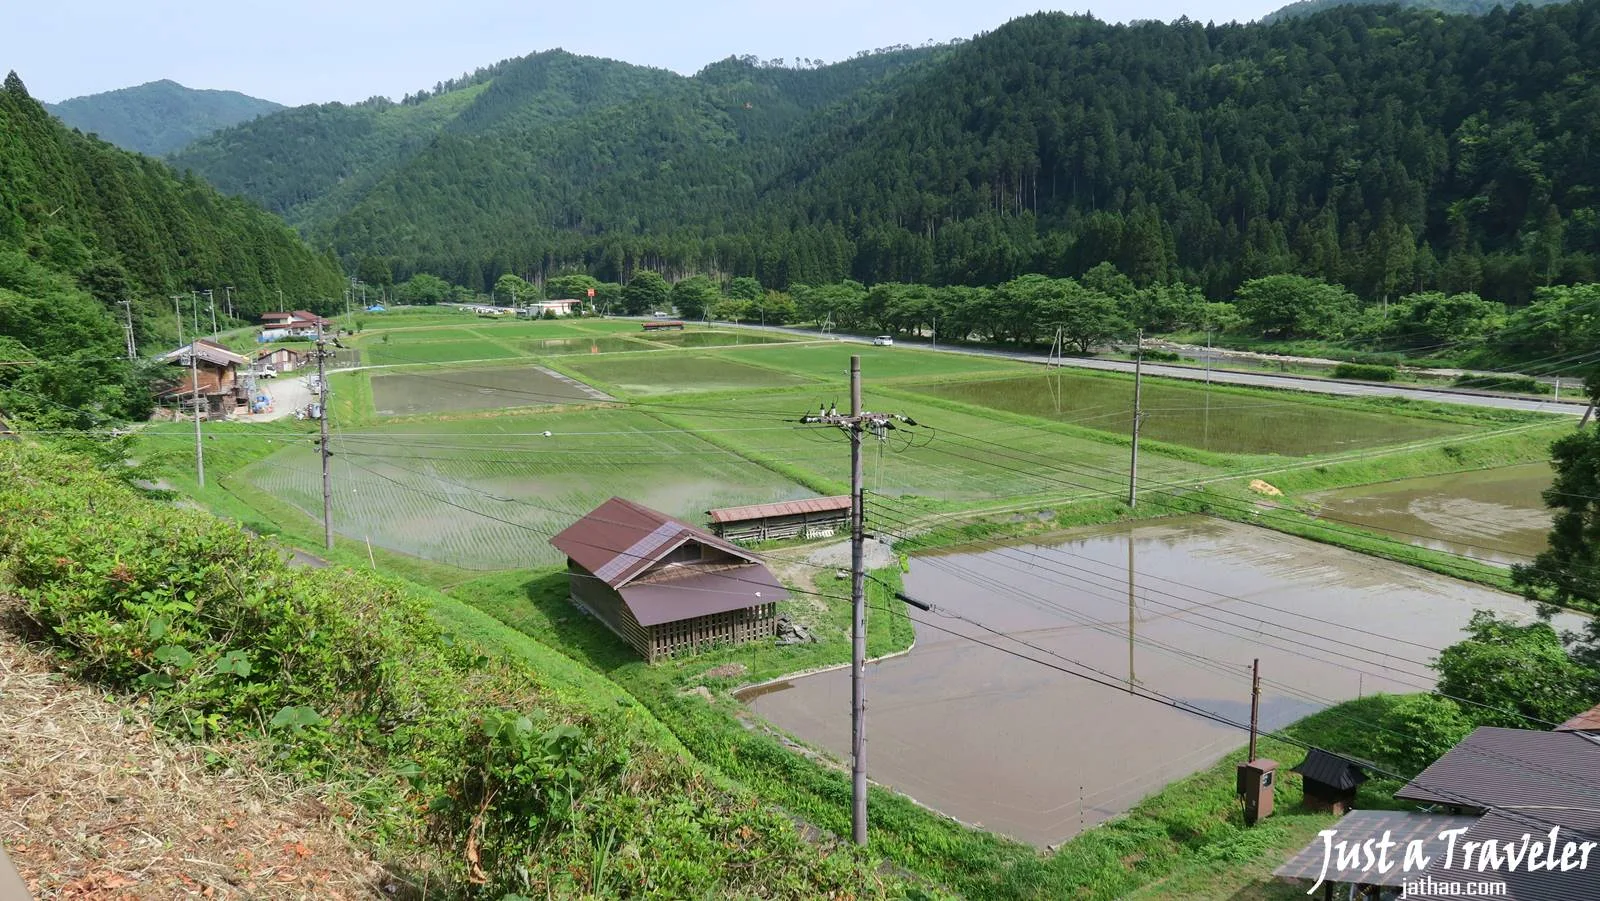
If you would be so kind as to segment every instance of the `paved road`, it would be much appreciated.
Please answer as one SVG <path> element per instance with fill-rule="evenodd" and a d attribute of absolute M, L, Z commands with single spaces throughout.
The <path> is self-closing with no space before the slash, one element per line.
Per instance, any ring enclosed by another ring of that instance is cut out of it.
<path fill-rule="evenodd" d="M 1289 375 L 1280 375 L 1212 369 L 1209 374 L 1210 382 L 1346 396 L 1392 396 L 1424 401 L 1443 402 L 1493 408 L 1582 416 L 1585 403 L 1534 399 L 1482 392 L 1353 382 Z M 936 351 L 1002 358 L 1044 365 L 1055 360 L 1037 353 L 980 348 L 943 346 L 933 347 L 918 342 L 907 345 Z M 1143 367 L 1146 374 L 1184 380 L 1201 381 L 1207 378 L 1204 368 L 1146 362 Z M 1135 364 L 1131 361 L 1068 357 L 1060 359 L 1061 364 L 1069 367 L 1131 373 Z M 821 337 L 817 331 L 791 327 L 746 325 L 741 327 L 794 334 L 814 338 Z M 871 338 L 837 334 L 828 336 L 842 341 L 870 344 Z"/>

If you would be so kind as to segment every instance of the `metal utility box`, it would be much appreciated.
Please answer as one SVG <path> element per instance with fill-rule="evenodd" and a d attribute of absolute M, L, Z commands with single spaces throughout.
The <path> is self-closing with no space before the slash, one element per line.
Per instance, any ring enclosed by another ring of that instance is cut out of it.
<path fill-rule="evenodd" d="M 1237 791 L 1244 801 L 1244 820 L 1247 825 L 1254 825 L 1258 820 L 1272 815 L 1277 762 L 1267 759 L 1255 759 L 1239 765 L 1237 771 Z"/>

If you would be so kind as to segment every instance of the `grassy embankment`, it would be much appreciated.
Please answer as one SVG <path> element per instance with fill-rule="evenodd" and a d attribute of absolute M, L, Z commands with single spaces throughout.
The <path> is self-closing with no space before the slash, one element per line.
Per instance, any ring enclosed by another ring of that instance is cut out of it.
<path fill-rule="evenodd" d="M 691 760 L 651 716 L 615 685 L 475 611 L 396 579 L 340 569 L 289 569 L 275 547 L 205 513 L 151 501 L 93 471 L 85 462 L 26 443 L 0 445 L 0 472 L 9 488 L 0 504 L 0 594 L 7 628 L 26 628 L 54 649 L 63 667 L 128 704 L 141 703 L 171 734 L 203 742 L 220 766 L 234 759 L 262 762 L 314 788 L 399 878 L 465 897 L 500 897 L 509 892 L 567 897 L 637 895 L 811 898 L 846 891 L 863 896 L 902 897 L 909 889 L 900 879 L 875 875 L 875 861 L 849 847 L 817 848 L 803 840 L 792 822 L 722 775 Z"/>

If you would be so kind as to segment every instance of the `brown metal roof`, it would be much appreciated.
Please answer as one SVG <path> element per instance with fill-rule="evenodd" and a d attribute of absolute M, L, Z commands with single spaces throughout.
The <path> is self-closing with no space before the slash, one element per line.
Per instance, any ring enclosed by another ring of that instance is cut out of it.
<path fill-rule="evenodd" d="M 1573 717 L 1557 727 L 1555 731 L 1600 731 L 1600 704 L 1590 709 Z"/>
<path fill-rule="evenodd" d="M 1307 783 L 1316 782 L 1340 791 L 1354 789 L 1369 779 L 1363 768 L 1363 764 L 1313 746 L 1309 749 L 1305 760 L 1290 770 L 1301 775 Z"/>
<path fill-rule="evenodd" d="M 549 540 L 552 545 L 612 588 L 620 588 L 641 572 L 687 541 L 692 540 L 751 563 L 760 562 L 747 551 L 678 519 L 624 499 L 615 496 Z"/>
<path fill-rule="evenodd" d="M 1478 728 L 1396 793 L 1395 798 L 1425 803 L 1484 808 L 1537 806 L 1595 808 L 1600 760 L 1600 744 L 1577 732 L 1548 732 L 1483 726 Z"/>
<path fill-rule="evenodd" d="M 640 624 L 647 626 L 771 603 L 787 598 L 786 590 L 765 565 L 754 563 L 714 572 L 699 572 L 679 578 L 636 583 L 621 589 L 619 593 Z"/>
<path fill-rule="evenodd" d="M 164 358 L 167 362 L 188 364 L 187 355 L 192 351 L 198 359 L 218 366 L 241 365 L 249 363 L 249 359 L 232 351 L 221 345 L 205 339 L 198 339 L 190 344 L 168 353 Z"/>
<path fill-rule="evenodd" d="M 813 513 L 848 511 L 851 507 L 851 498 L 847 495 L 811 498 L 792 501 L 708 510 L 707 514 L 713 523 L 725 523 Z"/>

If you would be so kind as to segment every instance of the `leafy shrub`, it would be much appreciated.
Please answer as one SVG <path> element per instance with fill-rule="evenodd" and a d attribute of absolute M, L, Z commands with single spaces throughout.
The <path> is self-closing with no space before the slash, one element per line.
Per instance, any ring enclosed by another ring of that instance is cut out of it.
<path fill-rule="evenodd" d="M 1333 378 L 1388 382 L 1394 379 L 1397 371 L 1394 367 L 1384 365 L 1357 363 L 1341 363 L 1332 370 Z"/>
<path fill-rule="evenodd" d="M 1373 753 L 1386 765 L 1405 775 L 1414 775 L 1422 771 L 1470 733 L 1475 725 L 1463 712 L 1460 705 L 1450 699 L 1429 694 L 1416 694 L 1397 698 L 1381 721 L 1382 729 L 1371 734 Z"/>
<path fill-rule="evenodd" d="M 1173 352 L 1147 349 L 1142 352 L 1143 358 L 1148 361 L 1165 362 L 1179 362 L 1182 358 L 1179 353 Z"/>
<path fill-rule="evenodd" d="M 1456 378 L 1452 384 L 1457 387 L 1475 388 L 1488 390 L 1534 394 L 1551 394 L 1552 387 L 1534 378 L 1525 376 L 1471 376 L 1465 375 Z"/>
<path fill-rule="evenodd" d="M 161 505 L 109 480 L 86 461 L 16 441 L 0 447 L 0 593 L 14 596 L 71 672 L 144 700 L 167 727 L 206 740 L 251 740 L 291 774 L 348 786 L 367 823 L 388 843 L 429 850 L 441 879 L 465 896 L 498 898 L 514 892 L 533 897 L 874 897 L 894 890 L 852 850 L 820 852 L 805 844 L 786 817 L 709 782 L 696 767 L 641 740 L 631 709 L 598 711 L 543 689 L 537 672 L 505 660 L 490 660 L 438 627 L 426 599 L 406 583 L 339 567 L 290 570 L 279 547 L 202 512 Z"/>

